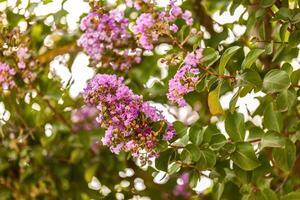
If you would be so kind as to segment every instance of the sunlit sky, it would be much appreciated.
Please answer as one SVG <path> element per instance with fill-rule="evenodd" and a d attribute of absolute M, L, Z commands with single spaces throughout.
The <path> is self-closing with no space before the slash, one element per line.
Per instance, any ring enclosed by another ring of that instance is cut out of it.
<path fill-rule="evenodd" d="M 71 97 L 76 97 L 82 90 L 85 86 L 87 80 L 93 77 L 94 73 L 93 69 L 88 67 L 89 63 L 89 59 L 85 54 L 81 52 L 77 56 L 71 68 L 71 70 L 59 62 L 62 59 L 67 59 L 63 56 L 60 56 L 51 62 L 50 69 L 62 78 L 62 82 L 65 83 L 71 78 L 75 81 L 70 90 Z M 81 15 L 89 11 L 89 7 L 88 3 L 81 0 L 68 0 L 62 5 L 62 0 L 56 0 L 44 6 L 41 0 L 31 0 L 30 2 L 40 3 L 34 10 L 34 13 L 38 16 L 42 16 L 57 12 L 63 7 L 68 13 L 65 20 L 68 26 L 68 30 L 71 32 L 78 29 L 79 21 Z M 254 97 L 265 95 L 261 92 L 257 93 L 251 93 L 244 97 L 239 99 L 237 103 L 238 111 L 244 114 L 247 120 L 252 120 L 256 125 L 261 125 L 262 121 L 260 117 L 252 119 L 249 115 L 247 111 L 253 112 L 260 103 Z M 235 11 L 234 15 L 230 15 L 228 10 L 221 15 L 218 11 L 212 15 L 213 19 L 220 24 L 236 22 L 246 9 L 240 6 Z M 24 8 L 26 8 L 29 1 L 27 0 L 22 0 L 20 5 L 16 8 L 15 5 L 17 0 L 9 0 L 0 3 L 0 11 L 5 9 L 7 6 L 12 7 L 14 12 L 18 12 L 26 15 Z M 181 115 L 178 117 L 183 120 L 185 119 L 188 124 L 192 123 L 198 119 L 196 112 L 192 111 L 191 107 L 179 109 Z M 236 36 L 242 35 L 245 31 L 247 27 L 237 24 L 233 28 L 232 32 L 230 31 L 229 36 L 223 43 L 231 43 L 236 40 Z M 200 181 L 195 189 L 196 191 L 200 192 L 211 186 L 212 182 L 210 179 L 203 177 Z M 221 97 L 221 106 L 226 109 L 229 107 L 229 102 L 234 92 L 229 92 Z M 174 119 L 172 115 L 168 114 L 168 110 L 163 105 L 156 105 L 158 108 L 163 110 L 165 115 L 168 116 L 169 120 L 173 121 Z M 294 59 L 291 63 L 294 69 L 300 69 L 300 56 L 296 59 Z M 219 122 L 218 125 L 222 132 L 222 133 L 226 135 L 223 122 Z M 168 0 L 160 0 L 158 5 L 163 6 L 167 5 Z M 2 106 L 4 105 L 0 104 L 0 116 L 4 116 L 9 118 L 8 114 L 1 111 Z M 217 32 L 222 31 L 218 25 L 213 26 Z M 53 21 L 53 17 L 49 16 L 45 23 Z M 90 183 L 92 188 L 98 186 L 92 185 L 97 183 L 98 179 L 92 179 L 97 182 Z M 247 13 L 243 16 L 245 20 L 249 17 Z M 155 82 L 155 78 L 149 81 L 150 86 L 154 80 Z M 19 25 L 27 27 L 24 23 Z M 177 107 L 172 109 L 178 111 Z M 208 32 L 205 37 L 209 37 Z M 112 0 L 109 2 L 114 3 L 114 1 Z M 166 48 L 166 46 L 162 46 L 162 48 Z"/>

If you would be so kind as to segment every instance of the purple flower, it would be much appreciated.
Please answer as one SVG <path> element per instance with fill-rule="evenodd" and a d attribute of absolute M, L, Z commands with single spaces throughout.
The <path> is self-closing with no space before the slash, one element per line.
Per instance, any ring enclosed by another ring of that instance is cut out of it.
<path fill-rule="evenodd" d="M 181 179 L 181 183 L 176 186 L 173 191 L 173 194 L 175 197 L 180 196 L 184 198 L 185 199 L 190 199 L 190 198 L 192 195 L 192 193 L 189 188 L 189 175 L 186 171 L 185 173 L 181 174 L 180 179 Z"/>
<path fill-rule="evenodd" d="M 173 4 L 170 6 L 172 6 L 170 12 L 170 14 L 176 17 L 180 16 L 182 13 L 182 9 L 179 7 Z"/>
<path fill-rule="evenodd" d="M 170 30 L 175 33 L 178 31 L 178 26 L 176 24 L 173 24 L 170 26 Z"/>
<path fill-rule="evenodd" d="M 19 69 L 25 69 L 26 67 L 26 63 L 23 61 L 22 61 L 18 62 L 17 66 L 18 64 Z"/>
<path fill-rule="evenodd" d="M 78 41 L 78 45 L 82 47 L 85 51 L 91 58 L 94 64 L 101 64 L 101 67 L 106 67 L 110 66 L 115 70 L 124 70 L 129 69 L 132 65 L 136 63 L 140 63 L 141 59 L 142 52 L 140 49 L 128 47 L 130 43 L 131 35 L 127 30 L 129 22 L 124 16 L 124 12 L 116 9 L 107 13 L 101 14 L 94 12 L 89 13 L 86 17 L 82 19 L 80 26 L 84 32 Z"/>
<path fill-rule="evenodd" d="M 167 125 L 167 129 L 165 134 L 164 135 L 164 140 L 169 141 L 173 139 L 174 138 L 176 134 L 176 130 L 175 129 L 171 123 L 168 123 Z"/>
<path fill-rule="evenodd" d="M 200 62 L 200 60 L 202 57 L 202 49 L 197 49 L 196 51 L 187 55 L 184 61 L 184 65 L 177 72 L 173 78 L 169 82 L 169 90 L 167 96 L 170 101 L 176 103 L 181 107 L 188 105 L 184 99 L 184 95 L 185 95 L 190 92 L 194 91 L 199 79 L 198 75 L 200 72 L 197 66 Z"/>
<path fill-rule="evenodd" d="M 153 31 L 157 31 L 155 29 L 156 20 L 153 17 L 151 13 L 143 13 L 137 18 L 135 27 L 134 25 L 133 28 L 133 30 L 136 35 L 141 35 L 139 39 L 139 44 L 145 49 L 149 50 L 153 49 L 153 42 L 156 42 L 158 38 L 154 35 L 158 35 L 156 34 L 157 33 L 153 34 Z"/>
<path fill-rule="evenodd" d="M 149 158 L 157 155 L 155 148 L 161 134 L 165 140 L 170 140 L 175 136 L 175 131 L 171 125 L 164 118 L 160 111 L 159 111 L 148 102 L 144 102 L 141 96 L 134 94 L 123 82 L 123 78 L 120 78 L 115 75 L 98 74 L 94 77 L 88 84 L 84 91 L 84 98 L 86 103 L 91 106 L 95 106 L 99 110 L 99 115 L 97 119 L 101 126 L 107 129 L 103 138 L 102 139 L 102 143 L 110 148 L 111 151 L 116 154 L 122 151 L 130 152 L 134 157 L 142 156 Z M 152 129 L 151 125 L 159 121 L 168 126 L 167 130 L 164 134 L 164 129 L 161 129 L 157 132 Z M 146 154 L 140 154 L 141 151 L 146 151 Z"/>
<path fill-rule="evenodd" d="M 186 10 L 182 15 L 182 17 L 185 21 L 187 25 L 192 25 L 193 24 L 192 13 L 190 11 Z"/>
<path fill-rule="evenodd" d="M 139 45 L 143 48 L 147 50 L 151 50 L 154 48 L 154 44 L 158 41 L 160 35 L 169 35 L 171 30 L 171 32 L 176 33 L 179 29 L 175 23 L 176 20 L 181 18 L 185 20 L 186 24 L 191 25 L 193 24 L 192 13 L 188 11 L 183 12 L 181 8 L 175 5 L 175 1 L 171 1 L 169 6 L 166 11 L 157 11 L 154 13 L 143 13 L 138 17 L 134 26 L 133 27 L 133 31 L 137 38 Z M 132 1 L 128 2 L 131 6 Z"/>
<path fill-rule="evenodd" d="M 4 90 L 8 90 L 14 88 L 16 85 L 14 80 L 14 76 L 16 73 L 16 71 L 7 64 L 5 63 L 0 62 L 0 89 Z"/>
<path fill-rule="evenodd" d="M 90 131 L 94 129 L 99 127 L 99 125 L 95 118 L 98 114 L 99 113 L 96 107 L 90 106 L 84 106 L 84 107 L 72 111 L 71 114 L 71 118 L 73 129 L 73 130 L 77 132 L 82 131 Z"/>

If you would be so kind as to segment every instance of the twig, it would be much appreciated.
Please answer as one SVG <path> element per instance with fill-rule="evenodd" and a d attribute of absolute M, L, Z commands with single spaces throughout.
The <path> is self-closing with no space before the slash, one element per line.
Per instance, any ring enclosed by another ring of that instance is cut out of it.
<path fill-rule="evenodd" d="M 201 69 L 207 72 L 208 74 L 216 76 L 223 79 L 231 79 L 235 80 L 236 78 L 234 76 L 226 75 L 219 74 L 211 71 L 207 68 L 203 66 L 199 65 L 200 69 Z"/>
<path fill-rule="evenodd" d="M 54 59 L 56 56 L 68 53 L 73 53 L 78 51 L 81 49 L 77 46 L 76 42 L 71 42 L 73 43 L 69 43 L 63 46 L 61 46 L 57 48 L 52 49 L 43 54 L 39 55 L 37 58 L 38 63 L 40 64 L 44 64 Z"/>

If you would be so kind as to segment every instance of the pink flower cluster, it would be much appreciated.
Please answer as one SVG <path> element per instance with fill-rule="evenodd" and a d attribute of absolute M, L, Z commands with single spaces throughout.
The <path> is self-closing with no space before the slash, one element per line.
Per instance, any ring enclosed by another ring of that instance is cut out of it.
<path fill-rule="evenodd" d="M 14 76 L 16 73 L 16 71 L 7 64 L 2 62 L 0 62 L 0 90 L 8 90 L 14 88 L 16 85 L 14 80 Z"/>
<path fill-rule="evenodd" d="M 151 13 L 143 13 L 137 18 L 136 23 L 133 27 L 133 31 L 136 35 L 138 39 L 138 42 L 140 46 L 147 50 L 152 50 L 154 47 L 154 43 L 158 41 L 160 35 L 166 35 L 170 34 L 170 31 L 174 33 L 178 32 L 178 26 L 174 23 L 178 19 L 183 19 L 187 25 L 192 25 L 193 23 L 192 13 L 187 10 L 183 12 L 179 6 L 175 5 L 175 1 L 171 1 L 170 6 L 166 11 L 162 11 Z"/>
<path fill-rule="evenodd" d="M 82 131 L 90 131 L 94 129 L 99 127 L 99 123 L 97 122 L 95 118 L 96 118 L 99 112 L 98 111 L 95 107 L 89 106 L 85 106 L 83 107 L 72 111 L 71 115 L 71 119 L 73 128 L 73 130 L 77 132 Z"/>
<path fill-rule="evenodd" d="M 190 190 L 189 183 L 189 175 L 186 171 L 185 173 L 181 174 L 180 179 L 181 179 L 181 183 L 176 186 L 173 191 L 173 195 L 176 197 L 179 197 L 180 196 L 184 198 L 185 199 L 190 199 L 191 195 L 192 197 L 192 192 L 188 190 Z"/>
<path fill-rule="evenodd" d="M 130 44 L 129 40 L 131 36 L 127 29 L 129 22 L 124 16 L 124 12 L 115 9 L 105 13 L 90 12 L 81 22 L 81 28 L 84 32 L 78 41 L 78 45 L 82 47 L 91 58 L 94 64 L 98 64 L 102 67 L 106 67 L 111 66 L 115 70 L 125 70 L 129 68 L 136 63 L 140 63 L 141 60 L 142 50 L 137 48 L 129 48 Z"/>
<path fill-rule="evenodd" d="M 169 82 L 169 90 L 167 96 L 170 101 L 174 103 L 176 103 L 181 107 L 182 107 L 188 104 L 186 102 L 183 96 L 190 92 L 194 91 L 196 86 L 199 79 L 199 72 L 200 74 L 198 67 L 197 67 L 202 57 L 202 49 L 198 49 L 194 52 L 188 54 L 185 59 L 184 62 L 183 66 L 179 69 L 173 78 Z"/>
<path fill-rule="evenodd" d="M 19 61 L 18 62 L 18 67 L 21 69 L 25 69 L 26 67 L 25 59 L 29 56 L 27 47 L 24 47 L 20 46 L 17 52 L 17 56 Z"/>
<path fill-rule="evenodd" d="M 157 155 L 156 146 L 161 137 L 166 140 L 171 140 L 175 135 L 175 130 L 171 124 L 167 122 L 159 111 L 148 103 L 143 101 L 142 97 L 135 94 L 123 83 L 123 78 L 119 78 L 115 75 L 98 74 L 88 84 L 84 92 L 85 102 L 89 105 L 96 106 L 99 111 L 99 115 L 97 119 L 101 126 L 107 129 L 105 135 L 102 139 L 103 144 L 109 146 L 111 151 L 117 154 L 121 151 L 130 152 L 135 157 L 145 158 L 156 157 Z M 161 128 L 155 131 L 152 127 L 157 122 L 161 124 Z M 167 128 L 163 128 L 166 124 Z"/>
<path fill-rule="evenodd" d="M 0 46 L 0 50 L 5 59 L 9 60 L 13 60 L 15 64 L 11 64 L 10 69 L 11 67 L 11 72 L 9 73 L 18 73 L 18 76 L 23 79 L 24 83 L 28 83 L 32 81 L 36 78 L 36 74 L 34 71 L 35 66 L 36 68 L 36 63 L 34 57 L 33 59 L 33 54 L 29 49 L 30 44 L 29 42 L 29 38 L 26 37 L 25 34 L 20 31 L 19 27 L 15 27 L 11 29 L 5 29 L 2 34 L 3 34 L 3 38 L 6 38 L 5 43 L 6 41 L 6 45 Z"/>

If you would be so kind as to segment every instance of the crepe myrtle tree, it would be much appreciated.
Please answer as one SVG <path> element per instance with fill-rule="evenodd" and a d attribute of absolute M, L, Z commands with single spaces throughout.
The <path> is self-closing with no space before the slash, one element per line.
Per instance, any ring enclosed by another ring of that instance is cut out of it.
<path fill-rule="evenodd" d="M 293 200 L 300 199 L 300 109 L 299 98 L 300 76 L 299 61 L 300 33 L 300 0 L 194 0 L 178 1 L 138 0 L 94 1 L 77 3 L 69 0 L 55 1 L 50 0 L 9 2 L 1 0 L 0 20 L 0 199 L 194 199 Z M 83 55 L 89 58 L 89 65 L 79 69 L 80 75 L 92 69 L 95 73 L 87 82 L 79 95 L 71 95 L 70 91 L 76 87 L 75 69 Z M 77 30 L 70 25 L 72 7 L 84 5 L 90 8 L 89 13 L 77 13 Z M 53 5 L 61 9 L 51 13 L 37 14 L 38 8 Z M 210 186 L 203 189 L 199 183 L 204 178 L 210 181 Z M 235 15 L 236 19 L 228 23 L 225 16 Z M 60 70 L 67 71 L 61 76 Z"/>

